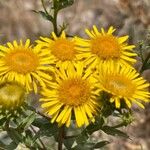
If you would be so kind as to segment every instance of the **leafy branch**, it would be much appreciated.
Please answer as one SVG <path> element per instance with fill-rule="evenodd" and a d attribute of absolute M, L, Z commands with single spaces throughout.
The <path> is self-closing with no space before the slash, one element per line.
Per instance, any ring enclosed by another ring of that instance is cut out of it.
<path fill-rule="evenodd" d="M 63 9 L 72 5 L 73 5 L 74 1 L 75 0 L 53 0 L 52 3 L 48 4 L 50 5 L 46 7 L 45 2 L 44 0 L 41 0 L 42 5 L 43 9 L 44 10 L 36 11 L 35 10 L 33 11 L 39 14 L 45 19 L 51 22 L 53 26 L 53 29 L 56 35 L 59 36 L 60 36 L 61 32 L 65 29 L 67 28 L 67 24 L 64 24 L 60 26 L 59 25 L 60 29 L 58 29 L 57 19 L 59 11 Z M 50 9 L 50 11 L 47 10 L 47 7 L 51 8 Z"/>

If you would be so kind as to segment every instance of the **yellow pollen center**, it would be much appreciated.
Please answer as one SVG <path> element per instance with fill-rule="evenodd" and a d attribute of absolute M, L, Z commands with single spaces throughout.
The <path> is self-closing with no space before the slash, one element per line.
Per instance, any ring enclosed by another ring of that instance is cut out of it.
<path fill-rule="evenodd" d="M 106 89 L 107 89 L 117 95 L 124 97 L 128 97 L 132 96 L 135 90 L 135 86 L 133 85 L 132 81 L 127 78 L 123 76 L 109 76 L 107 81 L 106 82 Z"/>
<path fill-rule="evenodd" d="M 114 36 L 110 35 L 104 35 L 106 36 L 101 36 L 96 38 L 91 41 L 91 47 L 92 53 L 98 55 L 100 58 L 105 59 L 114 58 L 118 58 L 120 55 L 120 46 L 117 40 Z"/>
<path fill-rule="evenodd" d="M 78 106 L 86 102 L 90 99 L 91 93 L 90 86 L 88 82 L 84 80 L 83 80 L 80 78 L 73 78 L 75 79 L 70 79 L 63 82 L 60 87 L 58 91 L 59 99 L 64 103 L 68 105 L 74 106 Z"/>
<path fill-rule="evenodd" d="M 13 52 L 6 55 L 6 63 L 10 68 L 12 70 L 16 72 L 25 74 L 29 72 L 33 71 L 37 68 L 39 61 L 38 57 L 33 52 L 25 50 L 19 50 L 14 52 Z"/>
<path fill-rule="evenodd" d="M 70 60 L 74 59 L 75 55 L 75 43 L 72 41 L 65 39 L 59 39 L 55 41 L 54 42 L 51 48 L 52 50 L 52 54 L 57 58 L 60 60 L 64 61 L 66 60 Z"/>

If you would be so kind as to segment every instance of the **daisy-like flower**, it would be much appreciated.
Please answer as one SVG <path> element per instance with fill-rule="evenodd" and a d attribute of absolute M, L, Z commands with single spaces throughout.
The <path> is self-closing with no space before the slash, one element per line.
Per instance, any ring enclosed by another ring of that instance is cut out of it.
<path fill-rule="evenodd" d="M 67 127 L 69 127 L 73 118 L 73 114 L 75 116 L 75 120 L 77 127 L 82 127 L 80 126 L 86 125 L 87 126 L 91 121 L 94 122 L 94 117 L 97 113 L 99 108 L 99 105 L 97 101 L 97 97 L 99 94 L 99 89 L 96 89 L 96 81 L 92 76 L 91 74 L 87 72 L 85 73 L 83 69 L 83 65 L 78 63 L 74 66 L 70 67 L 66 69 L 62 67 L 58 70 L 56 70 L 56 82 L 52 84 L 51 85 L 50 89 L 45 89 L 40 93 L 44 96 L 40 100 L 42 103 L 42 107 L 45 111 L 45 112 L 53 118 L 51 120 L 52 124 L 55 120 L 60 125 L 66 124 Z"/>
<path fill-rule="evenodd" d="M 52 69 L 51 64 L 54 63 L 53 59 L 49 56 L 47 51 L 41 51 L 41 50 L 40 46 L 35 46 L 33 49 L 31 45 L 30 46 L 30 41 L 29 39 L 23 44 L 21 40 L 19 44 L 15 41 L 13 41 L 13 44 L 9 42 L 8 41 L 7 46 L 4 46 L 0 45 L 0 80 L 3 81 L 15 81 L 21 84 L 25 87 L 28 92 L 32 90 L 36 91 L 37 93 L 37 85 L 39 82 L 41 86 L 46 87 L 46 82 L 47 84 L 51 80 L 51 76 L 45 73 L 47 72 L 44 71 L 48 71 Z"/>
<path fill-rule="evenodd" d="M 113 65 L 106 67 L 107 66 L 103 66 L 99 68 L 99 78 L 98 76 L 99 82 L 99 87 L 103 90 L 111 94 L 110 102 L 112 103 L 115 102 L 115 104 L 116 108 L 120 108 L 122 102 L 123 100 L 128 107 L 129 108 L 131 108 L 132 104 L 132 103 L 136 103 L 138 105 L 142 108 L 144 108 L 144 104 L 143 106 L 142 102 L 149 102 L 150 100 L 150 93 L 148 92 L 148 88 L 150 85 L 150 84 L 145 81 L 142 77 L 140 77 L 139 73 L 136 72 L 136 70 L 130 67 L 123 66 L 121 67 L 118 65 Z"/>
<path fill-rule="evenodd" d="M 84 48 L 80 48 L 80 51 L 82 51 L 85 53 L 79 55 L 80 59 L 86 58 L 85 59 L 85 65 L 91 65 L 91 67 L 95 68 L 96 66 L 104 63 L 104 62 L 109 65 L 109 63 L 113 62 L 117 63 L 121 65 L 125 65 L 132 64 L 136 62 L 136 59 L 133 57 L 138 55 L 137 54 L 133 52 L 134 45 L 128 45 L 127 42 L 128 36 L 117 37 L 113 35 L 113 32 L 116 30 L 112 27 L 111 26 L 107 32 L 106 33 L 102 27 L 101 32 L 99 31 L 98 30 L 96 26 L 94 25 L 92 30 L 91 31 L 87 29 L 85 30 L 90 39 L 86 40 L 79 38 L 78 39 L 78 43 L 80 43 L 79 45 Z"/>
<path fill-rule="evenodd" d="M 71 65 L 73 65 L 76 61 L 79 49 L 81 48 L 77 46 L 77 43 L 76 38 L 67 38 L 65 33 L 64 30 L 60 36 L 61 37 L 57 37 L 55 33 L 53 31 L 52 34 L 52 39 L 50 38 L 44 37 L 40 37 L 40 40 L 35 41 L 39 44 L 37 45 L 39 45 L 43 47 L 43 49 L 49 50 L 49 51 L 53 57 L 56 63 L 57 68 L 58 67 L 63 66 L 65 68 L 66 68 Z"/>

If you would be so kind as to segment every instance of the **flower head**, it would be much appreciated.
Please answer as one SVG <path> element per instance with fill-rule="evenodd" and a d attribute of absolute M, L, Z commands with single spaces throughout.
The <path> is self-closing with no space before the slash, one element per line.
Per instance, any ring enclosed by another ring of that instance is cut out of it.
<path fill-rule="evenodd" d="M 7 83 L 1 83 L 0 86 L 0 105 L 3 109 L 12 110 L 17 108 L 21 106 L 23 103 L 25 99 L 25 89 L 22 87 L 24 86 L 22 86 L 17 83 L 9 82 L 5 82 Z"/>
<path fill-rule="evenodd" d="M 105 63 L 106 65 L 112 63 L 117 63 L 121 65 L 125 65 L 132 64 L 136 62 L 135 58 L 132 57 L 137 56 L 137 54 L 133 52 L 134 45 L 128 45 L 126 41 L 128 38 L 128 36 L 118 37 L 114 36 L 113 33 L 116 30 L 112 27 L 111 26 L 107 32 L 106 33 L 102 27 L 101 32 L 99 32 L 96 26 L 93 26 L 93 30 L 89 31 L 88 29 L 85 30 L 87 34 L 90 38 L 89 40 L 83 40 L 79 38 L 78 37 L 81 48 L 82 47 L 81 51 L 83 50 L 86 54 L 87 55 L 82 55 L 81 53 L 81 58 L 85 58 L 85 64 L 87 65 L 91 65 L 91 67 L 96 67 L 94 66 L 99 65 Z"/>
<path fill-rule="evenodd" d="M 37 92 L 37 83 L 39 82 L 41 86 L 44 86 L 45 88 L 46 84 L 44 83 L 48 83 L 51 78 L 45 71 L 51 70 L 53 68 L 50 66 L 53 62 L 54 63 L 53 59 L 49 56 L 47 51 L 41 51 L 40 45 L 33 48 L 32 47 L 30 44 L 30 40 L 27 40 L 25 44 L 23 44 L 21 40 L 19 44 L 15 41 L 14 40 L 13 44 L 9 42 L 8 41 L 7 46 L 4 46 L 0 45 L 0 80 L 3 81 L 15 81 L 21 84 L 25 87 L 27 91 L 30 91 L 34 89 L 35 92 Z"/>
<path fill-rule="evenodd" d="M 120 67 L 119 65 L 111 65 L 113 66 L 105 67 L 107 66 L 100 67 L 99 72 L 99 78 L 98 76 L 99 82 L 99 87 L 103 90 L 111 94 L 110 102 L 115 102 L 116 109 L 117 108 L 119 108 L 123 100 L 130 109 L 132 105 L 132 103 L 135 103 L 141 107 L 144 108 L 144 104 L 143 106 L 142 102 L 149 102 L 150 94 L 148 91 L 149 83 L 146 83 L 146 79 L 145 81 L 142 77 L 139 77 L 139 73 L 136 72 L 134 68 L 124 66 Z"/>
<path fill-rule="evenodd" d="M 49 50 L 49 51 L 53 57 L 56 63 L 56 66 L 62 66 L 66 68 L 70 65 L 72 65 L 76 62 L 78 53 L 79 46 L 78 48 L 76 38 L 67 38 L 65 33 L 64 30 L 60 36 L 61 37 L 57 37 L 53 31 L 52 34 L 52 38 L 54 39 L 43 37 L 42 36 L 40 40 L 37 40 L 38 45 L 42 46 L 43 48 L 44 49 Z"/>
<path fill-rule="evenodd" d="M 67 127 L 70 126 L 71 120 L 74 113 L 77 127 L 81 127 L 83 125 L 88 125 L 90 121 L 94 121 L 94 117 L 97 113 L 98 109 L 98 103 L 96 98 L 99 93 L 99 89 L 95 89 L 96 82 L 94 78 L 93 79 L 91 73 L 84 72 L 82 64 L 79 63 L 74 66 L 70 67 L 66 69 L 62 67 L 61 66 L 60 70 L 56 70 L 56 82 L 51 84 L 49 89 L 45 89 L 40 93 L 44 96 L 40 100 L 42 103 L 42 107 L 46 112 L 47 113 L 52 116 L 52 118 L 51 122 L 57 121 L 60 125 L 66 124 Z"/>

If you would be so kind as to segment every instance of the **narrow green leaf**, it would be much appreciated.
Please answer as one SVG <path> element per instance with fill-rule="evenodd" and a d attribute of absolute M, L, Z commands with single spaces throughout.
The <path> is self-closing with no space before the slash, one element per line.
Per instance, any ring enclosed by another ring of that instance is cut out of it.
<path fill-rule="evenodd" d="M 38 134 L 41 136 L 48 136 L 49 137 L 57 134 L 58 130 L 57 124 L 53 123 L 53 124 L 49 121 L 44 118 L 36 118 L 34 122 L 33 121 L 33 125 L 39 128 L 40 130 Z"/>
<path fill-rule="evenodd" d="M 74 1 L 75 0 L 58 0 L 60 1 L 56 1 L 54 7 L 54 9 L 60 10 L 70 6 L 73 5 Z"/>
<path fill-rule="evenodd" d="M 7 118 L 3 116 L 3 117 L 0 118 L 0 127 L 3 126 L 4 122 L 5 124 L 6 119 Z"/>
<path fill-rule="evenodd" d="M 102 126 L 104 123 L 104 118 L 102 117 L 98 118 L 96 118 L 96 122 L 94 124 L 90 124 L 86 129 L 89 135 L 90 133 L 90 135 L 94 132 L 100 130 Z"/>
<path fill-rule="evenodd" d="M 145 70 L 150 69 L 150 63 L 147 63 L 144 68 Z"/>
<path fill-rule="evenodd" d="M 67 149 L 71 149 L 75 141 L 75 138 L 69 138 L 64 140 L 64 144 Z"/>
<path fill-rule="evenodd" d="M 85 149 L 83 144 L 79 144 L 77 145 L 70 150 L 88 150 L 86 147 Z"/>
<path fill-rule="evenodd" d="M 18 146 L 15 142 L 11 142 L 10 144 L 5 146 L 5 150 L 12 150 L 16 149 L 17 145 Z"/>
<path fill-rule="evenodd" d="M 129 136 L 125 133 L 115 128 L 108 126 L 103 126 L 102 131 L 103 131 L 107 134 L 115 136 L 120 136 L 125 138 L 129 138 Z"/>
<path fill-rule="evenodd" d="M 33 12 L 40 14 L 44 19 L 49 21 L 53 22 L 53 17 L 49 14 L 43 11 L 37 11 L 33 10 Z"/>
<path fill-rule="evenodd" d="M 5 150 L 5 146 L 6 146 L 1 140 L 0 143 L 0 149 L 4 150 L 3 149 Z"/>
<path fill-rule="evenodd" d="M 106 141 L 101 141 L 95 144 L 93 148 L 101 148 L 110 143 L 111 142 L 104 140 Z"/>
<path fill-rule="evenodd" d="M 23 130 L 28 128 L 32 123 L 35 119 L 36 118 L 36 114 L 34 113 L 33 113 L 27 117 L 22 121 L 18 127 L 18 130 L 21 130 L 19 129 Z"/>
<path fill-rule="evenodd" d="M 32 133 L 30 130 L 27 130 L 25 131 L 26 135 L 23 140 L 25 141 L 22 141 L 26 144 L 24 145 L 29 145 L 27 146 L 32 147 L 34 144 Z"/>
<path fill-rule="evenodd" d="M 13 128 L 9 128 L 7 131 L 8 134 L 11 139 L 17 144 L 20 144 L 18 143 L 22 142 L 22 137 L 20 133 L 16 130 Z"/>
<path fill-rule="evenodd" d="M 72 148 L 71 150 L 93 150 L 95 143 L 87 143 L 83 144 L 79 144 Z"/>
<path fill-rule="evenodd" d="M 87 142 L 88 138 L 89 138 L 87 133 L 86 132 L 82 132 L 78 137 L 77 135 L 76 141 L 78 144 L 85 143 Z"/>

